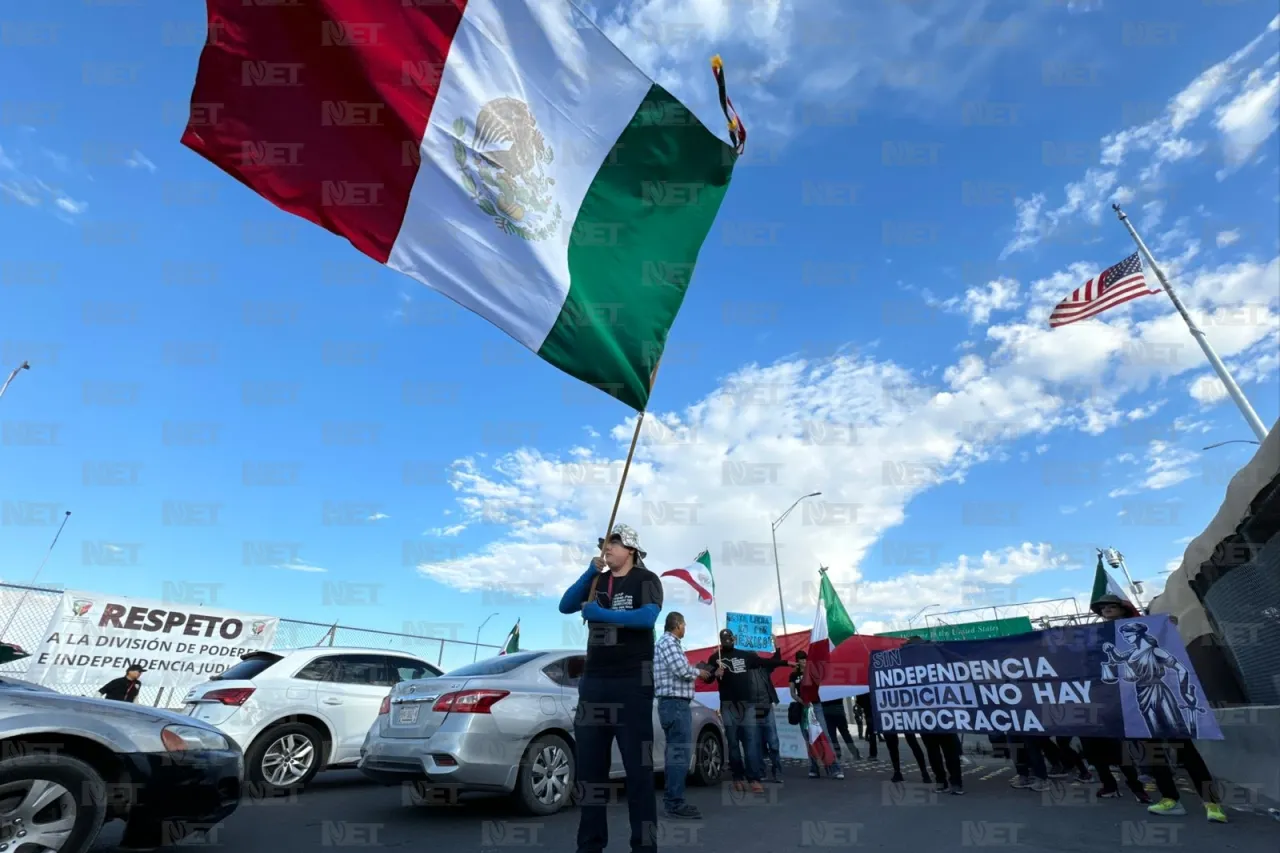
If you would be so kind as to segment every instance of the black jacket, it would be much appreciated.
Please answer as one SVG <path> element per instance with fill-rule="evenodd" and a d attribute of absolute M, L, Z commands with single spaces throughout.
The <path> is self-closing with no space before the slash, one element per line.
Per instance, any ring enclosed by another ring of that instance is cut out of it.
<path fill-rule="evenodd" d="M 99 693 L 106 699 L 119 701 L 134 702 L 141 686 L 140 680 L 131 680 L 123 676 L 112 680 L 99 689 Z"/>

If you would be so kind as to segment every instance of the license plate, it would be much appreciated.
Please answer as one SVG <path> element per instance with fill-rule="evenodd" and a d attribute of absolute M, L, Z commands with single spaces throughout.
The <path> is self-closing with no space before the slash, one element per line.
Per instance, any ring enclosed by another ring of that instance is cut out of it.
<path fill-rule="evenodd" d="M 417 722 L 420 708 L 416 705 L 406 705 L 400 707 L 397 714 L 397 723 L 402 724 L 412 724 Z"/>

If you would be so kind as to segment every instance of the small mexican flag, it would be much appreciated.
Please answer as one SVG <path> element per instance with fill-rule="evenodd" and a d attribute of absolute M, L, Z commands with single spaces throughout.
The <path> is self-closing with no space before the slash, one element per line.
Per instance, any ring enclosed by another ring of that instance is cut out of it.
<path fill-rule="evenodd" d="M 1090 603 L 1096 601 L 1104 595 L 1111 594 L 1116 596 L 1123 601 L 1130 617 L 1135 617 L 1139 615 L 1138 611 L 1122 588 L 1112 577 L 1105 567 L 1103 557 L 1099 553 Z"/>
<path fill-rule="evenodd" d="M 569 0 L 206 0 L 210 35 L 202 53 L 182 143 L 275 205 L 347 239 L 356 249 L 474 312 L 557 368 L 641 411 L 648 402 L 651 380 L 746 139 L 724 90 L 722 64 L 712 62 L 722 109 L 729 120 L 732 145 L 723 142 L 670 93 L 645 75 Z"/>
<path fill-rule="evenodd" d="M 500 656 L 519 651 L 519 644 L 520 624 L 518 620 L 511 630 L 504 642 L 502 650 L 499 653 Z"/>
<path fill-rule="evenodd" d="M 805 673 L 799 688 L 802 700 L 808 703 L 820 702 L 820 687 L 825 676 L 831 653 L 838 645 L 856 634 L 856 628 L 839 598 L 825 570 L 821 570 L 820 592 L 814 624 L 812 629 Z"/>
<path fill-rule="evenodd" d="M 704 550 L 697 557 L 694 562 L 687 567 L 673 570 L 662 573 L 662 577 L 675 577 L 685 581 L 697 592 L 700 602 L 707 605 L 713 604 L 714 598 L 714 580 L 709 552 Z"/>

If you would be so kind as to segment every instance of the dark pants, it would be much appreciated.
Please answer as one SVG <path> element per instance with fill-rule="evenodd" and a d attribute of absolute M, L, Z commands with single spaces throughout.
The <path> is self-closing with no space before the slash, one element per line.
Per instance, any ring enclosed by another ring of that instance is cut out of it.
<path fill-rule="evenodd" d="M 780 778 L 782 773 L 780 745 L 774 712 L 774 704 L 760 705 L 756 711 L 759 730 L 762 771 L 767 762 L 771 773 L 774 778 Z"/>
<path fill-rule="evenodd" d="M 748 781 L 759 782 L 763 780 L 763 766 L 761 748 L 760 728 L 754 717 L 754 705 L 743 702 L 722 702 L 721 715 L 725 728 L 731 776 L 734 782 Z"/>
<path fill-rule="evenodd" d="M 1180 800 L 1175 780 L 1174 771 L 1179 764 L 1184 768 L 1203 800 L 1212 803 L 1220 802 L 1214 790 L 1214 780 L 1202 757 L 1191 740 L 1173 740 L 1169 741 L 1146 741 L 1141 743 L 1145 753 L 1138 761 L 1147 768 L 1157 786 L 1162 799 Z"/>
<path fill-rule="evenodd" d="M 915 733 L 909 732 L 902 734 L 911 750 L 922 776 L 928 781 L 928 766 L 925 755 Z M 891 732 L 884 735 L 886 747 L 895 773 L 901 774 L 899 735 Z M 875 742 L 873 733 L 871 755 L 875 758 Z"/>
<path fill-rule="evenodd" d="M 865 739 L 864 732 L 864 726 L 863 717 L 860 715 L 855 715 L 855 723 L 859 739 Z"/>
<path fill-rule="evenodd" d="M 607 807 L 610 795 L 609 775 L 613 742 L 617 742 L 626 775 L 626 790 L 631 827 L 631 853 L 656 853 L 657 817 L 652 754 L 653 738 L 653 687 L 642 683 L 641 678 L 611 678 L 593 677 L 588 674 L 579 683 L 579 703 L 575 721 L 577 748 L 578 794 L 581 811 L 577 840 L 577 853 L 603 853 L 608 844 Z"/>
<path fill-rule="evenodd" d="M 849 748 L 853 757 L 858 758 L 860 754 L 850 730 L 847 716 L 842 712 L 838 713 L 828 710 L 824 707 L 825 716 L 832 730 L 829 734 L 837 759 L 843 757 L 840 743 L 841 738 Z"/>
<path fill-rule="evenodd" d="M 921 736 L 927 751 L 930 765 L 939 784 L 949 784 L 957 789 L 963 787 L 961 764 L 961 748 L 958 734 L 926 733 Z"/>
<path fill-rule="evenodd" d="M 1024 777 L 1030 776 L 1036 779 L 1047 781 L 1048 777 L 1043 749 L 1043 745 L 1047 738 L 1043 737 L 1034 737 L 1010 736 L 1008 739 L 1017 774 Z"/>
<path fill-rule="evenodd" d="M 685 804 L 687 773 L 691 761 L 692 737 L 691 705 L 689 700 L 678 698 L 659 698 L 658 703 L 659 720 L 665 738 L 664 761 L 664 807 L 669 811 Z"/>
<path fill-rule="evenodd" d="M 1081 745 L 1087 760 L 1093 767 L 1102 785 L 1102 790 L 1108 792 L 1118 790 L 1118 783 L 1110 769 L 1112 765 L 1119 767 L 1129 789 L 1137 795 L 1144 791 L 1135 763 L 1126 753 L 1124 741 L 1108 738 L 1081 738 Z"/>
<path fill-rule="evenodd" d="M 1053 739 L 1059 755 L 1060 766 L 1066 771 L 1079 773 L 1087 773 L 1088 769 L 1082 755 L 1075 750 L 1072 745 L 1073 738 L 1068 736 L 1059 736 Z"/>

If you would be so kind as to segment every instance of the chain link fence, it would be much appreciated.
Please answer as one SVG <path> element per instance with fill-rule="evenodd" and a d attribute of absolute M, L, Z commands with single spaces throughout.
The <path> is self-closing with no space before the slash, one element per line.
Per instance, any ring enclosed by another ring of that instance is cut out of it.
<path fill-rule="evenodd" d="M 406 632 L 392 632 L 281 618 L 271 648 L 277 650 L 321 646 L 374 648 L 400 651 L 412 654 L 447 671 L 471 662 L 481 655 L 490 656 L 501 650 L 499 645 L 476 643 L 452 637 L 438 637 Z M 44 634 L 61 601 L 62 590 L 0 583 L 0 642 L 17 645 L 33 656 L 44 639 Z M 136 701 L 140 704 L 161 707 L 179 707 L 187 688 L 168 688 L 150 687 L 144 684 Z M 0 674 L 21 678 L 29 668 L 30 657 L 0 665 Z M 60 686 L 61 691 L 72 695 L 95 696 L 101 684 Z M 449 633 L 457 634 L 453 623 L 427 623 L 409 622 L 404 627 L 443 625 Z"/>

